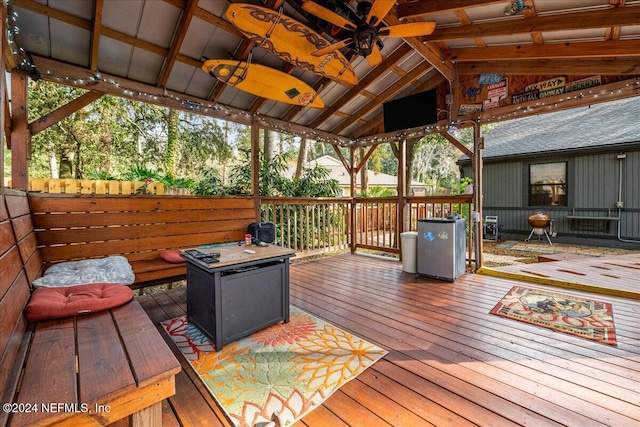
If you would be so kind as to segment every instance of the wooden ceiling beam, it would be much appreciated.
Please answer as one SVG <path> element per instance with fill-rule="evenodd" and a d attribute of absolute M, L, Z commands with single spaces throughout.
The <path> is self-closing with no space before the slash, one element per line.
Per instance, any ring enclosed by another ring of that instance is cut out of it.
<path fill-rule="evenodd" d="M 537 75 L 554 74 L 552 75 L 569 74 L 580 75 L 584 74 L 623 75 L 640 75 L 640 54 L 636 57 L 613 59 L 556 59 L 552 61 L 542 60 L 512 60 L 507 63 L 502 61 L 488 62 L 462 62 L 456 64 L 456 71 L 458 75 L 467 74 L 495 73 L 502 74 Z"/>
<path fill-rule="evenodd" d="M 28 128 L 31 134 L 34 135 L 52 126 L 62 120 L 68 117 L 72 114 L 89 105 L 104 95 L 103 93 L 89 91 L 51 112 L 29 123 Z"/>
<path fill-rule="evenodd" d="M 566 14 L 539 16 L 534 16 L 524 19 L 506 20 L 480 24 L 465 25 L 454 27 L 437 29 L 430 35 L 424 36 L 422 40 L 431 41 L 444 40 L 467 39 L 481 37 L 529 33 L 536 32 L 565 31 L 580 29 L 602 28 L 614 26 L 623 26 L 640 25 L 640 7 L 632 8 L 617 8 L 574 13 L 568 18 Z"/>
<path fill-rule="evenodd" d="M 354 98 L 363 90 L 383 75 L 387 73 L 390 66 L 398 62 L 412 51 L 410 46 L 403 44 L 386 58 L 375 68 L 362 78 L 358 83 L 330 105 L 326 107 L 322 113 L 310 123 L 310 127 L 319 127 Z"/>
<path fill-rule="evenodd" d="M 445 61 L 441 50 L 438 45 L 432 42 L 425 41 L 425 42 L 415 37 L 402 39 L 408 44 L 436 69 L 450 81 L 454 81 L 453 66 L 450 61 Z M 398 25 L 402 23 L 399 19 L 391 14 L 389 14 L 385 19 L 386 25 Z"/>
<path fill-rule="evenodd" d="M 103 7 L 103 0 L 95 0 L 94 5 L 94 14 L 91 33 L 90 63 L 89 68 L 95 72 L 98 68 L 98 64 L 99 46 L 101 31 L 101 26 Z"/>
<path fill-rule="evenodd" d="M 530 59 L 593 58 L 637 57 L 640 51 L 640 40 L 625 40 L 623 41 L 581 42 L 571 43 L 563 43 L 539 45 L 525 45 L 479 48 L 470 48 L 454 49 L 444 52 L 446 58 L 454 62 L 501 61 L 506 61 Z"/>
<path fill-rule="evenodd" d="M 189 26 L 197 8 L 198 0 L 187 0 L 186 4 L 182 11 L 180 18 L 178 22 L 170 48 L 166 57 L 165 57 L 163 65 L 157 81 L 157 87 L 165 87 L 169 78 L 174 65 L 187 33 Z"/>
<path fill-rule="evenodd" d="M 338 134 L 359 120 L 359 118 L 364 116 L 369 112 L 380 106 L 384 102 L 388 100 L 402 90 L 433 68 L 428 62 L 422 62 L 413 68 L 407 75 L 402 77 L 378 95 L 375 100 L 368 103 L 358 109 L 358 115 L 342 122 L 332 130 L 329 131 L 334 134 Z"/>
<path fill-rule="evenodd" d="M 417 1 L 398 5 L 397 12 L 397 17 L 402 20 L 410 18 L 414 18 L 426 15 L 452 11 L 458 9 L 462 9 L 489 5 L 501 3 L 505 3 L 505 0 L 421 0 Z"/>
<path fill-rule="evenodd" d="M 200 19 L 226 31 L 237 36 L 242 37 L 242 33 L 228 21 L 209 12 L 201 8 L 196 8 L 194 16 Z M 186 0 L 164 0 L 166 3 L 171 4 L 181 10 L 185 8 Z"/>
<path fill-rule="evenodd" d="M 282 132 L 289 132 L 293 134 L 306 134 L 309 139 L 315 137 L 324 139 L 331 143 L 342 145 L 348 145 L 350 141 L 348 138 L 305 126 L 286 122 L 280 119 L 270 118 L 258 115 L 254 115 L 244 110 L 215 103 L 210 105 L 203 99 L 175 92 L 124 78 L 103 73 L 100 80 L 90 80 L 94 75 L 93 71 L 80 67 L 42 57 L 34 56 L 34 62 L 39 69 L 49 71 L 42 73 L 42 78 L 46 80 L 71 86 L 142 102 L 179 110 L 186 110 L 192 113 L 251 126 L 255 118 L 259 122 L 260 126 Z"/>

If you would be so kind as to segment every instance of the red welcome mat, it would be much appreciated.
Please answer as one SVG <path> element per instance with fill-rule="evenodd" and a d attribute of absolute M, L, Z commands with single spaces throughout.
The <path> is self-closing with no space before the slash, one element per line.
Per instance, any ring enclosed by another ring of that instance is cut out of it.
<path fill-rule="evenodd" d="M 495 315 L 524 322 L 614 346 L 616 345 L 615 331 L 611 304 L 579 297 L 536 289 L 514 286 L 490 312 Z"/>

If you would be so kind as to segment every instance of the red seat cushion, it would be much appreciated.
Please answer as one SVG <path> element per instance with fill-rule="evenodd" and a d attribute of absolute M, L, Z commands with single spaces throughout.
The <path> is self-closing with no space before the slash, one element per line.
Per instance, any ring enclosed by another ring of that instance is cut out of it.
<path fill-rule="evenodd" d="M 35 322 L 52 319 L 57 319 L 91 313 L 116 307 L 130 301 L 133 297 L 133 291 L 127 286 L 119 284 L 105 283 L 96 283 L 73 286 L 53 288 L 39 288 L 34 290 L 25 310 L 25 315 L 30 322 Z"/>
<path fill-rule="evenodd" d="M 160 257 L 166 261 L 172 263 L 182 263 L 186 262 L 186 260 L 180 256 L 179 250 L 171 250 L 167 249 L 169 250 L 164 250 L 160 252 Z"/>

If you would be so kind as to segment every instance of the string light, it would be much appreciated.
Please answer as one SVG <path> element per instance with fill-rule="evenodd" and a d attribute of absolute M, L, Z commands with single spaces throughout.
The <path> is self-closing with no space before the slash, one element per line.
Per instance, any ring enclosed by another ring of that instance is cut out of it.
<path fill-rule="evenodd" d="M 416 128 L 389 134 L 358 138 L 354 140 L 346 137 L 330 136 L 326 133 L 313 130 L 306 131 L 276 124 L 273 120 L 258 113 L 251 113 L 216 103 L 210 103 L 183 99 L 170 93 L 164 87 L 161 93 L 153 93 L 136 90 L 123 86 L 117 81 L 113 79 L 104 79 L 99 71 L 86 77 L 80 78 L 73 78 L 66 76 L 57 76 L 46 70 L 48 79 L 58 81 L 68 85 L 89 87 L 101 83 L 110 85 L 122 91 L 122 96 L 154 101 L 161 99 L 170 99 L 180 104 L 181 109 L 198 113 L 207 113 L 212 110 L 225 115 L 231 121 L 237 120 L 248 121 L 255 120 L 260 124 L 273 130 L 302 138 L 315 140 L 345 147 L 394 142 L 403 139 L 411 139 L 433 133 L 439 133 L 453 131 L 463 122 L 469 122 L 469 118 Z M 615 89 L 590 90 L 586 93 L 581 91 L 572 96 L 568 96 L 556 99 L 551 103 L 539 101 L 534 105 L 520 106 L 508 113 L 493 115 L 483 115 L 476 118 L 477 124 L 507 120 L 526 115 L 539 113 L 541 109 L 548 110 L 557 109 L 564 106 L 565 102 L 588 97 L 597 99 L 601 96 L 620 97 L 623 91 L 639 94 L 640 90 L 640 77 L 632 83 L 628 82 L 622 87 Z M 7 43 L 13 55 L 18 58 L 18 69 L 25 72 L 34 80 L 39 79 L 40 75 L 29 55 L 18 45 L 17 36 L 20 31 L 17 25 L 18 14 L 13 10 L 11 0 L 7 0 L 7 14 L 6 18 L 7 32 Z"/>

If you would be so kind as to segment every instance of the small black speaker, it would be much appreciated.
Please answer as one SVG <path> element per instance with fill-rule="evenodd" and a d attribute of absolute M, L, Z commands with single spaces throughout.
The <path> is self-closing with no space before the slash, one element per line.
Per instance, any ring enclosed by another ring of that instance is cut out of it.
<path fill-rule="evenodd" d="M 252 223 L 248 226 L 247 233 L 251 235 L 253 240 L 260 241 L 271 244 L 275 242 L 275 224 L 268 222 L 258 222 L 256 223 Z"/>

